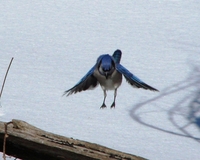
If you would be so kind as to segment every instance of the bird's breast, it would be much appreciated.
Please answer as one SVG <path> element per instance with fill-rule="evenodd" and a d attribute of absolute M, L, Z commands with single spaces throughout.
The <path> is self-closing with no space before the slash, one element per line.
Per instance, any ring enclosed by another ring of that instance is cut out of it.
<path fill-rule="evenodd" d="M 98 72 L 94 72 L 94 76 L 96 77 L 102 88 L 102 89 L 107 90 L 113 90 L 117 88 L 121 85 L 122 79 L 122 74 L 115 70 L 112 74 L 113 75 L 109 76 L 106 80 L 106 77 L 102 75 Z"/>

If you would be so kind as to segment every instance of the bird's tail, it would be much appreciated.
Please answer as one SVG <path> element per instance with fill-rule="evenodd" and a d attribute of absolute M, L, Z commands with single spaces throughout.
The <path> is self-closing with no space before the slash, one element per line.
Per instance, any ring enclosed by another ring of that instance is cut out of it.
<path fill-rule="evenodd" d="M 114 59 L 116 63 L 120 63 L 122 53 L 121 50 L 117 49 L 113 54 L 112 56 Z"/>

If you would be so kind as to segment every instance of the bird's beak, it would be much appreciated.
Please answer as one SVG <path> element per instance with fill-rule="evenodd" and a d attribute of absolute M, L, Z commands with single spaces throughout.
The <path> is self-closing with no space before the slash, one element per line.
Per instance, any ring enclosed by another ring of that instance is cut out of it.
<path fill-rule="evenodd" d="M 108 72 L 105 72 L 105 76 L 107 80 L 108 78 Z"/>

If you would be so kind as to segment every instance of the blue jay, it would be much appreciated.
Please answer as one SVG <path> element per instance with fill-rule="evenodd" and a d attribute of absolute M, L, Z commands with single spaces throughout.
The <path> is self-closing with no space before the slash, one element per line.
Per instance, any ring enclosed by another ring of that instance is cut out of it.
<path fill-rule="evenodd" d="M 121 57 L 122 53 L 120 50 L 116 50 L 112 56 L 108 54 L 106 54 L 99 56 L 96 63 L 88 72 L 75 86 L 68 90 L 64 92 L 63 96 L 64 95 L 66 94 L 68 96 L 74 93 L 74 94 L 78 92 L 84 91 L 90 89 L 97 87 L 99 83 L 104 93 L 104 97 L 102 106 L 99 108 L 104 108 L 106 107 L 105 103 L 106 95 L 107 97 L 106 91 L 109 90 L 114 90 L 114 100 L 111 106 L 111 108 L 115 108 L 115 101 L 117 94 L 117 90 L 120 85 L 121 85 L 122 79 L 122 75 L 124 76 L 128 83 L 132 86 L 136 88 L 142 88 L 148 90 L 155 91 L 159 91 L 145 83 L 134 75 L 124 67 L 120 64 Z"/>

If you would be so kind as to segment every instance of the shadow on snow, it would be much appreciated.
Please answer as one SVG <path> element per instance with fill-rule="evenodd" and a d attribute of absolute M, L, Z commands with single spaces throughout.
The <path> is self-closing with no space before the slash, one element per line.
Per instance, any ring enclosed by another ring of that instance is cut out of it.
<path fill-rule="evenodd" d="M 200 132 L 200 67 L 194 65 L 192 74 L 186 79 L 185 80 L 166 88 L 159 95 L 153 98 L 143 102 L 135 105 L 130 111 L 130 116 L 137 122 L 148 127 L 167 133 L 192 139 L 199 143 L 200 143 L 200 137 L 198 137 L 192 134 L 191 131 L 190 127 L 195 127 L 199 129 Z M 146 105 L 150 103 L 153 103 L 160 99 L 173 94 L 181 94 L 181 91 L 183 91 L 187 89 L 195 89 L 195 91 L 194 92 L 190 92 L 168 110 L 165 110 L 168 118 L 169 122 L 179 130 L 179 132 L 168 129 L 165 129 L 165 127 L 159 127 L 147 121 L 144 117 L 142 118 L 141 119 L 139 111 Z M 183 122 L 179 122 L 181 121 L 176 119 L 179 118 L 180 120 L 180 116 L 183 120 Z"/>

